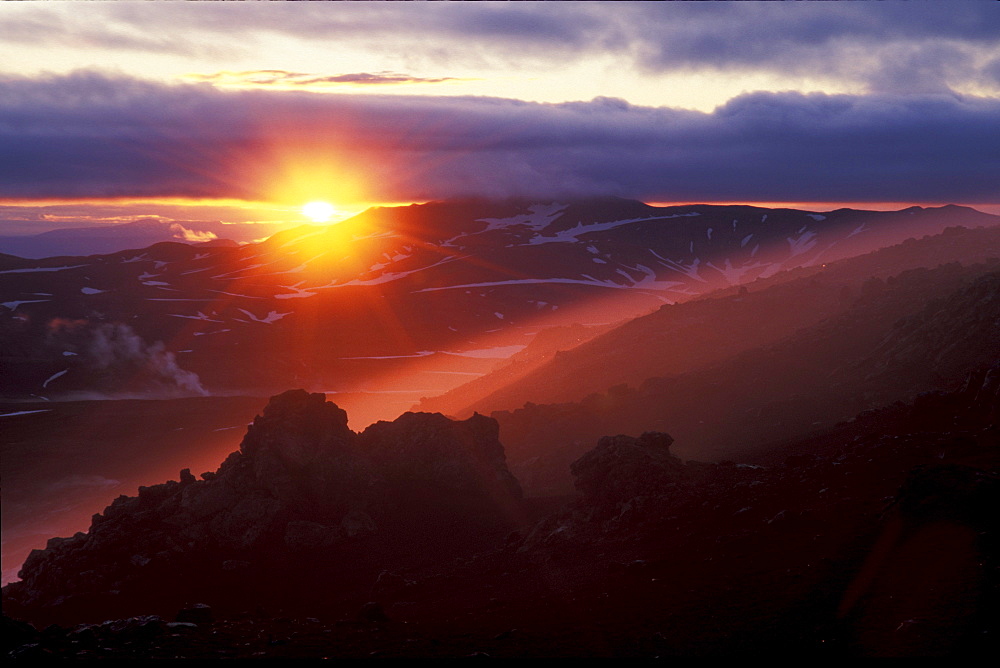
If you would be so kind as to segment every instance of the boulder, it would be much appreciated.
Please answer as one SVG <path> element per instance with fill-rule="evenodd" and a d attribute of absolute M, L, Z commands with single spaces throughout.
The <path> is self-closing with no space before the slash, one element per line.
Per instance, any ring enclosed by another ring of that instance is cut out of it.
<path fill-rule="evenodd" d="M 593 502 L 622 502 L 638 496 L 663 494 L 664 489 L 683 480 L 686 474 L 683 462 L 669 451 L 674 439 L 666 433 L 648 432 L 637 438 L 623 435 L 602 437 L 599 441 L 597 447 L 583 455 L 571 465 L 571 471 L 575 478 L 575 485 L 585 498 Z"/>

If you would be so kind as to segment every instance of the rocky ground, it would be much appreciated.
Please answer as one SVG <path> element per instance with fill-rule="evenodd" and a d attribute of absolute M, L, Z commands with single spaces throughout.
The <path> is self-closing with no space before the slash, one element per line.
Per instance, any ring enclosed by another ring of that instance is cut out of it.
<path fill-rule="evenodd" d="M 618 656 L 785 654 L 821 656 L 961 656 L 987 652 L 995 642 L 999 587 L 995 511 L 1000 495 L 1000 367 L 978 369 L 959 392 L 922 395 L 775 449 L 761 465 L 683 462 L 670 453 L 672 439 L 665 434 L 607 437 L 572 466 L 579 494 L 571 500 L 524 500 L 505 467 L 493 420 L 478 416 L 462 423 L 427 414 L 410 414 L 357 435 L 347 429 L 343 412 L 317 395 L 295 392 L 274 398 L 218 473 L 147 488 L 136 498 L 123 497 L 95 519 L 90 533 L 53 541 L 26 562 L 21 582 L 4 588 L 4 649 L 16 658 L 75 657 Z"/>

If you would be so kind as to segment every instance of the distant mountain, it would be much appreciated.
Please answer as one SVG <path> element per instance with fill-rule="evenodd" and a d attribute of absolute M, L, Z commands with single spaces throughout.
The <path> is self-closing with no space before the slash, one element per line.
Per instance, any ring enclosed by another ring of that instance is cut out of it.
<path fill-rule="evenodd" d="M 108 255 L 34 260 L 0 257 L 0 329 L 5 343 L 0 391 L 5 397 L 105 395 L 164 396 L 227 392 L 269 393 L 295 385 L 322 391 L 387 392 L 367 411 L 352 409 L 359 420 L 393 417 L 421 397 L 444 392 L 528 344 L 539 330 L 558 325 L 613 323 L 719 288 L 774 275 L 784 269 L 818 264 L 955 225 L 995 226 L 1000 218 L 959 207 L 881 212 L 842 210 L 821 214 L 785 209 L 704 205 L 657 207 L 615 198 L 564 203 L 499 202 L 474 200 L 374 209 L 329 228 L 304 227 L 278 233 L 263 242 L 235 248 L 199 247 L 168 243 Z"/>
<path fill-rule="evenodd" d="M 226 224 L 216 221 L 167 221 L 149 218 L 127 223 L 53 230 L 30 236 L 12 236 L 0 237 L 0 252 L 24 258 L 42 258 L 60 256 L 76 256 L 114 253 L 129 249 L 144 248 L 160 242 L 181 242 L 205 245 L 233 245 L 261 240 L 288 226 L 284 224 L 267 223 L 251 224 Z"/>

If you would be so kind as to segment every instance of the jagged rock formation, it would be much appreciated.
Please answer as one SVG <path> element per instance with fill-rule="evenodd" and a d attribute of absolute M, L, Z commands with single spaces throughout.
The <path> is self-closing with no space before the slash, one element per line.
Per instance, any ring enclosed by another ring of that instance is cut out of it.
<path fill-rule="evenodd" d="M 665 632 L 666 637 L 689 643 L 687 651 L 729 654 L 767 647 L 769 651 L 818 651 L 881 656 L 970 655 L 986 642 L 997 611 L 1000 557 L 993 509 L 1000 499 L 1000 362 L 973 370 L 961 391 L 923 393 L 912 403 L 868 411 L 821 434 L 791 443 L 766 466 L 682 462 L 669 453 L 670 437 L 660 434 L 606 438 L 571 466 L 581 496 L 571 507 L 538 523 L 521 547 L 522 554 L 540 564 L 563 562 L 587 553 L 617 559 L 626 582 L 653 583 L 668 610 L 666 628 L 676 623 L 686 630 Z M 726 629 L 725 633 L 696 629 L 686 614 Z"/>
<path fill-rule="evenodd" d="M 130 657 L 385 656 L 632 656 L 789 654 L 829 658 L 855 655 L 980 656 L 992 649 L 1000 586 L 997 533 L 993 510 L 1000 501 L 1000 364 L 975 368 L 960 391 L 932 393 L 866 413 L 811 437 L 791 442 L 765 465 L 683 463 L 669 451 L 673 440 L 663 433 L 607 437 L 572 466 L 580 497 L 524 532 L 487 544 L 465 525 L 463 559 L 443 559 L 460 551 L 432 545 L 456 526 L 444 507 L 422 515 L 419 489 L 437 490 L 464 508 L 479 502 L 503 525 L 494 496 L 500 490 L 516 504 L 517 494 L 502 466 L 493 423 L 482 417 L 459 424 L 432 415 L 412 415 L 359 436 L 344 431 L 339 408 L 297 391 L 275 398 L 244 440 L 244 448 L 205 482 L 187 476 L 120 502 L 85 536 L 58 540 L 28 561 L 25 582 L 5 588 L 4 614 L 45 619 L 73 605 L 52 606 L 59 592 L 80 596 L 87 578 L 93 585 L 67 620 L 99 620 L 100 587 L 145 587 L 146 598 L 135 596 L 123 613 L 149 615 L 152 598 L 198 574 L 177 559 L 155 579 L 136 575 L 156 565 L 131 558 L 161 539 L 205 524 L 181 513 L 180 506 L 207 511 L 216 495 L 236 494 L 212 516 L 223 530 L 214 546 L 177 544 L 177 554 L 196 557 L 204 575 L 184 596 L 228 595 L 213 606 L 214 621 L 183 626 L 148 616 L 39 632 L 5 618 L 15 657 L 88 656 Z M 273 604 L 278 588 L 317 591 L 307 619 L 261 614 L 233 616 L 226 612 Z M 439 561 L 430 569 L 385 570 L 401 553 L 422 551 Z M 340 599 L 353 580 L 363 581 L 363 597 L 330 616 L 322 615 L 323 599 Z M 408 520 L 424 517 L 418 531 L 404 536 L 396 514 L 400 501 L 410 504 Z M 341 494 L 308 483 L 314 474 L 351 491 Z M 251 531 L 267 517 L 268 531 Z M 229 584 L 209 587 L 211 577 Z"/>
<path fill-rule="evenodd" d="M 316 590 L 371 583 L 382 567 L 445 559 L 488 546 L 522 521 L 520 514 L 521 487 L 507 470 L 495 420 L 478 415 L 460 423 L 432 414 L 405 414 L 393 423 L 377 423 L 360 435 L 348 430 L 346 413 L 321 395 L 296 390 L 274 397 L 249 428 L 238 452 L 232 453 L 215 473 L 205 473 L 199 481 L 185 468 L 179 480 L 140 489 L 137 497 L 121 496 L 101 514 L 95 515 L 89 533 L 50 540 L 46 550 L 35 550 L 25 563 L 18 582 L 5 589 L 5 609 L 29 608 L 36 613 L 73 616 L 142 605 L 145 610 L 160 610 L 192 598 L 222 601 L 224 605 L 247 600 L 293 603 L 330 593 Z"/>
<path fill-rule="evenodd" d="M 681 460 L 668 451 L 674 439 L 667 434 L 648 432 L 637 438 L 622 435 L 602 438 L 595 448 L 570 465 L 577 489 L 588 499 L 594 500 L 599 498 L 623 501 L 653 493 L 661 494 L 682 479 L 685 468 Z"/>

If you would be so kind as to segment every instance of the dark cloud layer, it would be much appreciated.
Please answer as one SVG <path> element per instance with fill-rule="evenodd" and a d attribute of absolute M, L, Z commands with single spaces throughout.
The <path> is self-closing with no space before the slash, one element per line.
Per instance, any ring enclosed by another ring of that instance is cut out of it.
<path fill-rule="evenodd" d="M 338 95 L 258 91 L 221 92 L 207 85 L 166 85 L 85 72 L 42 80 L 6 78 L 0 86 L 0 197 L 161 195 L 259 198 L 262 174 L 280 179 L 282 163 L 299 150 L 341 161 L 340 168 L 368 184 L 374 197 L 399 201 L 466 195 L 527 195 L 610 194 L 656 200 L 999 202 L 1000 194 L 1000 101 L 947 94 L 842 96 L 760 93 L 739 96 L 712 113 L 633 106 L 615 98 L 563 104 L 542 104 L 500 99 Z"/>

